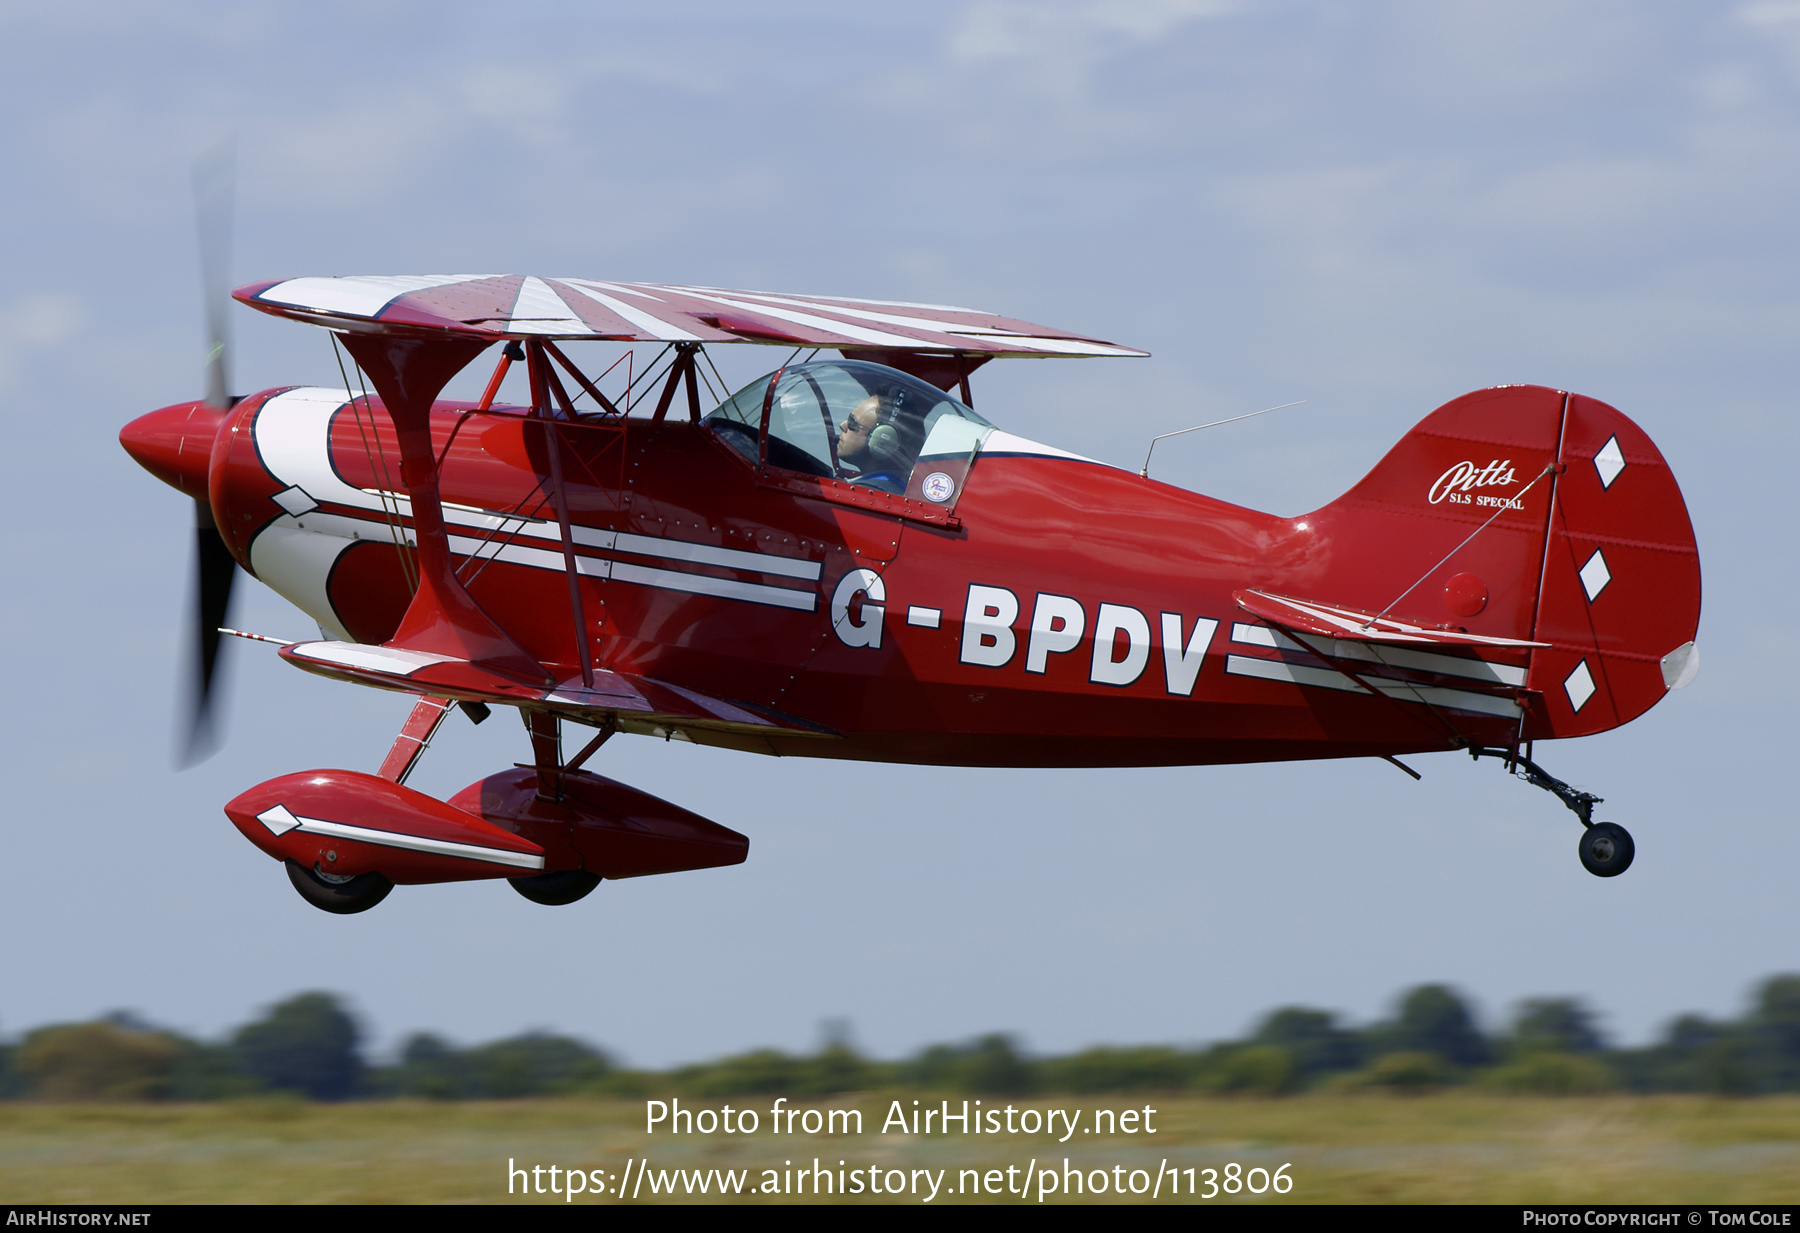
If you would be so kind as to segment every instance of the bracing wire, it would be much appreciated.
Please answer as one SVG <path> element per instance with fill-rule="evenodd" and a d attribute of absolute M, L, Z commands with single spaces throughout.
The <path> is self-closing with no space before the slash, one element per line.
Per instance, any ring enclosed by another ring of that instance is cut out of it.
<path fill-rule="evenodd" d="M 356 366 L 360 383 L 364 387 L 360 399 L 352 388 L 336 336 L 331 336 L 334 354 L 365 452 L 371 472 L 379 479 L 376 494 L 410 590 L 416 591 L 419 585 L 406 547 L 397 494 L 390 490 L 392 481 L 386 466 L 385 452 L 374 449 L 369 439 L 369 429 L 363 424 L 362 411 L 369 401 L 360 365 Z M 373 428 L 373 413 L 370 405 L 371 423 Z"/>

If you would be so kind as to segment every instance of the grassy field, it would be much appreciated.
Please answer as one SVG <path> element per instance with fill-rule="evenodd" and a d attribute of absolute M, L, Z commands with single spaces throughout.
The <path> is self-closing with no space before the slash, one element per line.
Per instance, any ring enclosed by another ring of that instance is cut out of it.
<path fill-rule="evenodd" d="M 638 1180 L 637 1202 L 670 1201 L 640 1179 L 646 1154 L 652 1182 L 669 1170 L 749 1170 L 746 1191 L 775 1175 L 776 1193 L 732 1195 L 730 1201 L 797 1201 L 784 1162 L 860 1171 L 866 1188 L 871 1165 L 889 1186 L 918 1176 L 921 1193 L 848 1195 L 849 1202 L 927 1202 L 929 1171 L 945 1170 L 935 1202 L 1037 1202 L 1037 1174 L 1028 1194 L 958 1194 L 962 1169 L 1013 1170 L 1015 1191 L 1029 1162 L 1055 1171 L 1059 1190 L 1045 1201 L 1120 1201 L 1110 1187 L 1140 1168 L 1145 1186 L 1166 1162 L 1186 1203 L 1191 1167 L 1197 1192 L 1206 1189 L 1205 1169 L 1289 1167 L 1290 1193 L 1220 1195 L 1212 1202 L 1789 1203 L 1800 1201 L 1800 1098 L 1725 1100 L 1685 1097 L 1522 1098 L 1448 1092 L 1425 1097 L 1316 1095 L 1274 1100 L 1070 1096 L 1011 1101 L 1016 1110 L 1063 1109 L 1077 1120 L 1074 1135 L 1059 1114 L 1056 1134 L 917 1135 L 880 1131 L 892 1097 L 789 1101 L 789 1108 L 859 1108 L 863 1134 L 771 1134 L 768 1097 L 693 1102 L 691 1106 L 758 1110 L 761 1134 L 646 1134 L 644 1102 L 582 1099 L 440 1104 L 409 1102 L 315 1105 L 281 1100 L 193 1105 L 0 1105 L 0 1200 L 10 1203 L 508 1202 L 508 1164 L 546 1166 L 583 1170 L 584 1184 Z M 1154 1134 L 1093 1134 L 1093 1111 L 1139 1109 L 1154 1106 Z M 1065 1159 L 1081 1170 L 1106 1169 L 1107 1194 L 1060 1194 Z M 566 1202 L 562 1194 L 512 1194 L 510 1202 Z M 620 1195 L 576 1194 L 574 1202 L 619 1202 Z M 1169 1173 L 1157 1201 L 1171 1201 Z M 898 1097 L 909 1115 L 915 1094 Z"/>

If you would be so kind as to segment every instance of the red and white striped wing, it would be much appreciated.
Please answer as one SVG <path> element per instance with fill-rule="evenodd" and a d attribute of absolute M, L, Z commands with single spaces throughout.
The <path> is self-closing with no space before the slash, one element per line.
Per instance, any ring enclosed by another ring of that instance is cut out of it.
<path fill-rule="evenodd" d="M 973 309 L 939 305 L 534 276 L 464 275 L 310 277 L 251 284 L 235 291 L 235 299 L 262 311 L 340 330 L 422 336 L 457 334 L 499 338 L 599 339 L 635 342 L 744 342 L 837 349 L 964 352 L 999 357 L 1143 356 L 1145 352 Z"/>

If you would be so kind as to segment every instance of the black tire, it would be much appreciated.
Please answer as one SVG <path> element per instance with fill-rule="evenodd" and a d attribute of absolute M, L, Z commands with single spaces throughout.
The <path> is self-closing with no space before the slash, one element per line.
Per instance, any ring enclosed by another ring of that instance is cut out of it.
<path fill-rule="evenodd" d="M 315 907 L 334 914 L 353 914 L 368 910 L 380 902 L 391 892 L 394 884 L 378 873 L 373 872 L 355 876 L 342 881 L 334 881 L 289 859 L 285 864 L 291 882 L 302 898 Z"/>
<path fill-rule="evenodd" d="M 1631 866 L 1635 853 L 1634 841 L 1626 829 L 1614 823 L 1597 823 L 1583 831 L 1578 850 L 1582 865 L 1592 874 L 1599 877 L 1614 877 L 1624 872 Z"/>
<path fill-rule="evenodd" d="M 565 870 L 545 873 L 528 877 L 509 879 L 510 884 L 520 894 L 532 902 L 547 906 L 563 906 L 582 899 L 598 886 L 602 879 L 597 875 L 581 870 Z"/>

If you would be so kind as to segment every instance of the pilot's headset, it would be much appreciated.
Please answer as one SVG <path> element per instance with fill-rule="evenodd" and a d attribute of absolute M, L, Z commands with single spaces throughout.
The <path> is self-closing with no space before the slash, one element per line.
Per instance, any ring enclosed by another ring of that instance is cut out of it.
<path fill-rule="evenodd" d="M 870 432 L 867 448 L 872 456 L 891 467 L 903 467 L 909 462 L 898 430 L 891 421 L 899 406 L 903 395 L 898 390 L 882 397 L 876 426 Z"/>

